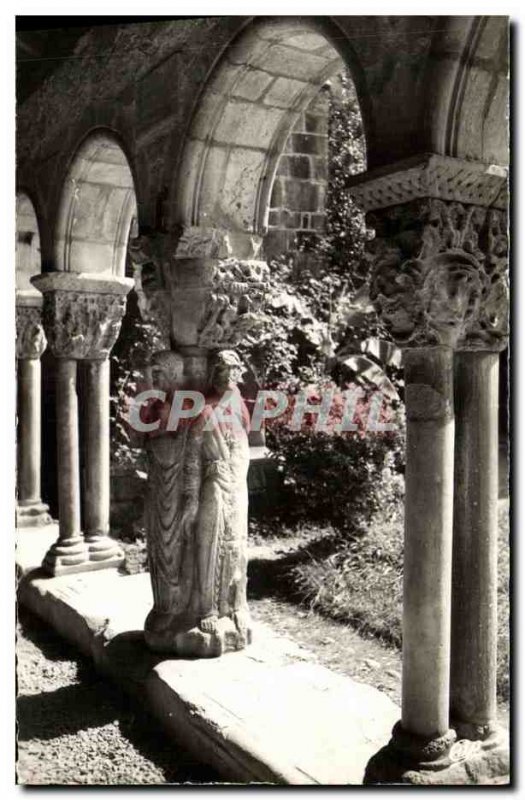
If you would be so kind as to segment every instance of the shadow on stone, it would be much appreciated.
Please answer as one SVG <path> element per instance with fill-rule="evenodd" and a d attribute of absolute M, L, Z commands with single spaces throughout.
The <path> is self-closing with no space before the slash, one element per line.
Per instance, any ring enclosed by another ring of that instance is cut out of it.
<path fill-rule="evenodd" d="M 100 641 L 95 650 L 95 660 L 103 670 L 119 681 L 125 681 L 134 684 L 145 679 L 146 675 L 161 661 L 165 659 L 167 655 L 157 654 L 150 651 L 145 644 L 143 631 L 135 630 L 116 635 L 107 642 Z"/>

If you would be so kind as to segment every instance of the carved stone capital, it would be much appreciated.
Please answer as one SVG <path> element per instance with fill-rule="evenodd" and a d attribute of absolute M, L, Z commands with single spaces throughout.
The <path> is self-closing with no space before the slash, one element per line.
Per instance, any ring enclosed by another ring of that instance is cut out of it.
<path fill-rule="evenodd" d="M 257 311 L 265 294 L 268 277 L 268 268 L 265 262 L 249 258 L 221 257 L 233 251 L 229 239 L 242 235 L 214 229 L 188 228 L 176 243 L 170 236 L 156 235 L 138 238 L 130 243 L 129 252 L 135 266 L 135 283 L 142 315 L 145 320 L 154 320 L 168 346 L 187 346 L 211 349 L 234 346 L 258 322 Z M 250 252 L 257 251 L 256 237 L 250 237 Z"/>
<path fill-rule="evenodd" d="M 349 191 L 363 211 L 382 209 L 411 201 L 420 198 L 432 198 L 506 210 L 507 204 L 507 168 L 496 165 L 490 165 L 432 154 L 425 154 L 356 176 L 350 179 Z"/>
<path fill-rule="evenodd" d="M 119 334 L 121 321 L 125 312 L 126 296 L 133 283 L 128 279 L 100 279 L 68 273 L 50 273 L 34 279 L 34 284 L 43 292 L 43 322 L 51 350 L 56 357 L 80 359 L 102 359 L 108 356 Z"/>
<path fill-rule="evenodd" d="M 249 260 L 257 259 L 262 243 L 262 237 L 246 232 L 214 228 L 208 228 L 193 226 L 184 229 L 178 241 L 175 253 L 176 259 L 200 258 L 227 259 L 233 257 Z"/>
<path fill-rule="evenodd" d="M 506 215 L 503 211 L 426 198 L 399 206 L 393 206 L 368 215 L 368 222 L 376 229 L 376 237 L 368 249 L 373 263 L 370 288 L 371 298 L 388 332 L 401 347 L 445 345 L 459 349 L 501 350 L 506 346 L 508 335 L 508 272 Z"/>
<path fill-rule="evenodd" d="M 141 236 L 130 241 L 128 248 L 128 253 L 133 264 L 134 271 L 133 276 L 139 309 L 143 320 L 156 326 L 157 331 L 166 348 L 170 346 L 171 326 L 171 306 L 169 284 L 169 270 L 165 264 L 169 257 L 169 241 L 167 235 L 153 234 L 149 236 Z"/>
<path fill-rule="evenodd" d="M 253 330 L 258 324 L 258 312 L 267 290 L 269 273 L 266 263 L 261 261 L 239 261 L 235 259 L 228 259 L 219 262 L 214 266 L 204 308 L 202 309 L 197 331 L 197 345 L 210 349 L 232 347 L 239 343 L 248 332 Z"/>
<path fill-rule="evenodd" d="M 16 309 L 16 355 L 17 359 L 36 359 L 40 358 L 46 348 L 47 342 L 42 323 L 42 298 L 35 298 L 32 305 L 17 302 Z"/>

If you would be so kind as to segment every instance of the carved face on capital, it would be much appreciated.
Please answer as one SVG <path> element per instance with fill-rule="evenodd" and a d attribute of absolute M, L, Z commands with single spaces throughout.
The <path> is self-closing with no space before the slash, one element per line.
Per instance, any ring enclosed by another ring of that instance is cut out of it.
<path fill-rule="evenodd" d="M 427 261 L 427 272 L 422 290 L 425 321 L 440 343 L 454 346 L 470 321 L 478 312 L 482 290 L 482 272 L 480 264 L 470 255 L 462 251 L 451 250 Z"/>
<path fill-rule="evenodd" d="M 155 388 L 166 392 L 173 391 L 183 386 L 184 382 L 184 362 L 182 356 L 174 351 L 167 350 L 154 353 L 150 361 L 150 371 L 152 383 Z"/>
<path fill-rule="evenodd" d="M 371 289 L 371 298 L 383 323 L 394 340 L 401 345 L 408 343 L 417 335 L 422 315 L 422 306 L 419 292 L 422 281 L 423 263 L 417 260 L 411 260 L 400 263 L 399 253 L 391 253 L 378 264 L 372 280 Z"/>

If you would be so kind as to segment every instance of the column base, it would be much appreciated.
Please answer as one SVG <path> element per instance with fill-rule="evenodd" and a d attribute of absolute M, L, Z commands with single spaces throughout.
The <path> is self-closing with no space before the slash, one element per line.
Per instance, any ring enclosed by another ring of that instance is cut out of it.
<path fill-rule="evenodd" d="M 464 739 L 456 740 L 456 734 L 452 729 L 439 739 L 429 740 L 407 734 L 397 722 L 393 730 L 389 744 L 380 750 L 368 763 L 364 780 L 364 784 L 461 785 L 478 785 L 508 782 L 509 770 L 508 750 L 501 746 L 495 746 L 491 749 L 483 749 L 483 742 Z"/>
<path fill-rule="evenodd" d="M 216 633 L 208 633 L 195 626 L 186 630 L 174 631 L 170 626 L 170 615 L 160 615 L 150 612 L 145 624 L 145 640 L 147 645 L 152 651 L 160 653 L 169 653 L 185 658 L 189 657 L 206 658 L 218 657 L 228 652 L 242 650 L 252 642 L 252 630 L 249 615 L 244 615 L 242 624 L 236 623 L 232 618 L 225 616 L 218 619 Z"/>
<path fill-rule="evenodd" d="M 81 534 L 64 540 L 59 540 L 53 544 L 46 554 L 42 563 L 42 569 L 52 576 L 57 576 L 85 571 L 93 568 L 90 564 L 88 550 L 83 538 Z"/>
<path fill-rule="evenodd" d="M 17 504 L 15 518 L 15 522 L 16 528 L 39 527 L 50 524 L 53 521 L 50 515 L 48 506 L 40 501 L 35 501 L 28 503 L 23 503 Z"/>
<path fill-rule="evenodd" d="M 483 770 L 492 778 L 508 776 L 510 772 L 510 753 L 508 733 L 495 723 L 484 725 L 478 725 L 474 723 L 460 723 L 452 720 L 451 725 L 455 729 L 458 740 L 469 743 L 476 748 L 479 758 L 483 760 Z"/>
<path fill-rule="evenodd" d="M 111 567 L 118 567 L 125 561 L 125 555 L 123 551 L 116 541 L 107 535 L 100 533 L 94 533 L 92 534 L 85 534 L 84 540 L 88 549 L 89 561 L 92 569 L 99 569 Z"/>

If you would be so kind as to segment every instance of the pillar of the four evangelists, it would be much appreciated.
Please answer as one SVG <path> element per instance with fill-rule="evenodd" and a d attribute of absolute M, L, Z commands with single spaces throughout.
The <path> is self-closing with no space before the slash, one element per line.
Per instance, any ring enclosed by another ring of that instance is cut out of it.
<path fill-rule="evenodd" d="M 109 534 L 109 353 L 117 338 L 125 308 L 125 298 L 133 282 L 124 278 L 100 278 L 63 272 L 42 274 L 32 280 L 44 297 L 43 320 L 50 347 L 57 361 L 57 453 L 59 508 L 59 537 L 47 553 L 42 566 L 53 575 L 97 569 L 120 564 L 123 559 L 122 550 Z M 86 456 L 85 483 L 81 488 L 79 460 L 79 431 L 77 385 L 77 373 L 79 362 L 85 363 L 87 372 L 85 406 Z"/>
<path fill-rule="evenodd" d="M 437 156 L 426 156 L 418 163 L 394 165 L 391 172 L 357 177 L 352 191 L 377 234 L 370 246 L 374 262 L 370 294 L 386 330 L 404 351 L 407 436 L 404 563 L 402 718 L 394 729 L 391 742 L 369 762 L 366 781 L 440 784 L 481 782 L 508 773 L 508 748 L 495 732 L 497 433 L 497 359 L 490 351 L 503 346 L 507 308 L 504 171 Z"/>
<path fill-rule="evenodd" d="M 237 387 L 244 370 L 240 359 L 233 349 L 257 320 L 257 308 L 264 295 L 268 266 L 255 259 L 258 243 L 253 236 L 231 235 L 218 229 L 188 228 L 177 241 L 135 240 L 129 250 L 137 265 L 148 263 L 148 282 L 141 300 L 143 310 L 157 318 L 161 331 L 168 326 L 172 348 L 152 354 L 151 365 L 154 386 L 172 399 L 186 389 L 202 398 L 202 405 L 189 424 L 157 430 L 150 436 L 145 435 L 149 487 L 146 506 L 147 544 L 154 603 L 145 622 L 145 642 L 152 650 L 185 656 L 216 657 L 229 650 L 239 650 L 251 642 L 252 630 L 246 595 L 247 571 L 247 522 L 248 506 L 247 473 L 249 463 L 248 414 Z M 230 396 L 230 415 L 220 404 Z M 152 264 L 157 266 L 155 280 L 152 276 Z"/>
<path fill-rule="evenodd" d="M 17 391 L 17 415 L 18 419 L 17 442 L 17 506 L 16 521 L 17 527 L 40 526 L 51 521 L 48 512 L 48 508 L 41 500 L 41 367 L 40 358 L 46 347 L 46 341 L 41 322 L 42 297 L 34 291 L 17 291 L 16 308 L 16 323 Z"/>

